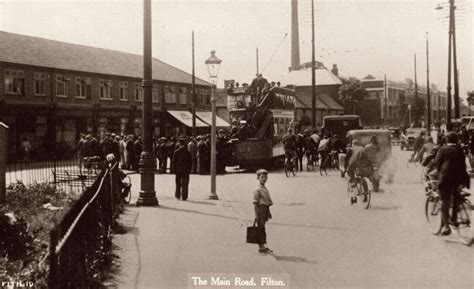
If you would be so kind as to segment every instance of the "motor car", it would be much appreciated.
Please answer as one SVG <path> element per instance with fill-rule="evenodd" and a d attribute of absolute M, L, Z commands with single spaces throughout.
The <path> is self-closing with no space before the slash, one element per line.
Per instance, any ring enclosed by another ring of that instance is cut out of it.
<path fill-rule="evenodd" d="M 392 145 L 398 145 L 400 140 L 400 129 L 396 127 L 388 127 L 388 131 L 389 129 L 391 132 L 391 137 Z"/>
<path fill-rule="evenodd" d="M 376 156 L 369 156 L 369 159 L 376 159 L 378 164 L 377 165 L 381 172 L 387 175 L 387 181 L 392 183 L 393 179 L 393 172 L 394 174 L 392 159 L 391 160 L 392 152 L 392 132 L 387 129 L 363 129 L 361 130 L 352 130 L 347 133 L 347 139 L 348 147 L 349 149 L 352 145 L 353 140 L 357 140 L 359 145 L 359 146 L 363 147 L 370 143 L 372 136 L 376 136 L 378 145 L 380 149 Z"/>
<path fill-rule="evenodd" d="M 404 148 L 406 150 L 413 150 L 413 148 L 415 141 L 416 138 L 422 131 L 425 132 L 427 131 L 423 128 L 406 128 L 406 133 L 401 135 L 400 140 L 400 148 L 403 152 Z"/>

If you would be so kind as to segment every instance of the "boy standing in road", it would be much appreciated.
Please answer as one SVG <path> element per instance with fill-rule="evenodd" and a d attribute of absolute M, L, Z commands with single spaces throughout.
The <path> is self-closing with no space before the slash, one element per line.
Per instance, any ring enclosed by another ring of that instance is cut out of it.
<path fill-rule="evenodd" d="M 254 192 L 254 200 L 253 200 L 255 211 L 255 217 L 257 224 L 258 231 L 259 247 L 259 253 L 272 253 L 273 251 L 266 247 L 266 238 L 265 223 L 272 217 L 270 211 L 269 207 L 273 205 L 269 190 L 265 187 L 268 177 L 268 172 L 262 168 L 257 171 L 257 178 L 259 182 L 258 188 Z"/>

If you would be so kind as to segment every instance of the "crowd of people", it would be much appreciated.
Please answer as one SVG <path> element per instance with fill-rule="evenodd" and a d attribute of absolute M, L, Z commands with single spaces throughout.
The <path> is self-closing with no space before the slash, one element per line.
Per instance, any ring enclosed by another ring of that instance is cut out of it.
<path fill-rule="evenodd" d="M 132 134 L 128 135 L 118 135 L 114 133 L 105 133 L 100 142 L 92 134 L 81 134 L 77 145 L 76 152 L 81 168 L 86 160 L 92 158 L 102 161 L 108 154 L 113 154 L 119 162 L 121 168 L 127 170 L 138 171 L 139 167 L 139 162 L 143 147 L 143 142 L 141 137 Z M 157 161 L 157 171 L 159 174 L 174 173 L 174 168 L 173 161 L 175 153 L 180 147 L 179 142 L 184 141 L 187 149 L 191 155 L 192 164 L 191 167 L 191 174 L 199 174 L 203 175 L 210 174 L 211 144 L 210 135 L 201 135 L 199 136 L 165 137 L 158 138 L 153 140 L 153 153 Z M 226 131 L 219 130 L 216 140 L 216 171 L 219 175 L 225 173 L 225 166 L 231 153 L 227 144 L 229 138 Z"/>

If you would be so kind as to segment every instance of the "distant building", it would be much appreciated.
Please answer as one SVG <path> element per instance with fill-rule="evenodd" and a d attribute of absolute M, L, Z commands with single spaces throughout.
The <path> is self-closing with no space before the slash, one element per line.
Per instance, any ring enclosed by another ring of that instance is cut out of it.
<path fill-rule="evenodd" d="M 295 119 L 302 128 L 311 126 L 312 112 L 312 88 L 311 67 L 311 63 L 306 63 L 301 66 L 299 70 L 292 70 L 282 76 L 281 82 L 283 86 L 294 87 L 296 95 L 296 106 Z M 340 79 L 330 71 L 324 67 L 323 63 L 317 62 L 315 73 L 316 77 L 316 122 L 320 125 L 324 116 L 344 113 L 344 109 L 337 101 L 339 88 L 342 83 Z"/>
<path fill-rule="evenodd" d="M 142 83 L 143 73 L 143 57 L 139 55 L 67 43 L 5 32 L 0 32 L 0 120 L 9 125 L 9 153 L 14 154 L 22 138 L 26 137 L 38 153 L 50 151 L 53 144 L 60 143 L 61 147 L 75 148 L 80 133 L 92 133 L 99 137 L 106 131 L 121 134 L 141 134 L 141 111 L 143 95 Z M 191 91 L 192 75 L 154 58 L 152 62 L 153 80 L 153 130 L 155 136 L 171 136 L 190 132 L 189 112 L 192 104 Z M 197 111 L 210 111 L 210 84 L 196 77 Z M 209 124 L 198 120 L 198 129 L 209 129 Z"/>
<path fill-rule="evenodd" d="M 368 92 L 368 96 L 359 105 L 358 112 L 361 116 L 362 121 L 364 125 L 393 125 L 397 126 L 401 124 L 408 126 L 410 118 L 408 108 L 413 104 L 415 95 L 414 82 L 407 78 L 404 82 L 399 82 L 387 80 L 386 87 L 383 79 L 379 79 L 369 74 L 361 80 L 362 85 Z M 431 117 L 432 123 L 442 122 L 446 117 L 446 93 L 440 91 L 433 84 L 430 90 L 431 112 Z M 418 86 L 418 97 L 427 100 L 427 92 L 426 87 Z M 425 120 L 427 119 L 427 108 L 425 114 L 422 118 Z"/>

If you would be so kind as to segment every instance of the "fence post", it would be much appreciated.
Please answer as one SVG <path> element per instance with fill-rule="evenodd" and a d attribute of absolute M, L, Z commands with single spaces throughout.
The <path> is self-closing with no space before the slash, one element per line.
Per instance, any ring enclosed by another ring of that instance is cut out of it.
<path fill-rule="evenodd" d="M 1 203 L 5 202 L 6 196 L 6 160 L 7 132 L 8 127 L 4 123 L 0 122 L 0 203 Z"/>
<path fill-rule="evenodd" d="M 49 258 L 49 274 L 48 287 L 52 289 L 58 288 L 57 287 L 57 276 L 58 258 L 55 250 L 57 245 L 58 239 L 57 228 L 53 228 L 50 232 L 50 237 Z"/>

